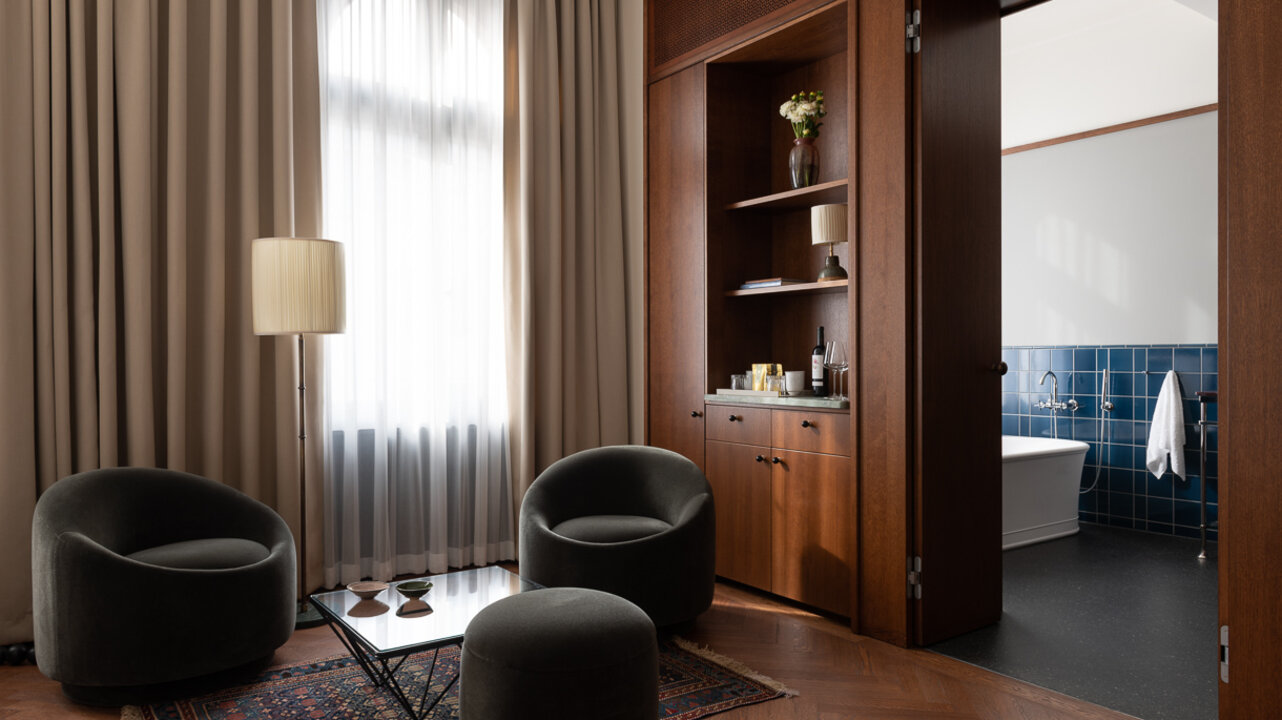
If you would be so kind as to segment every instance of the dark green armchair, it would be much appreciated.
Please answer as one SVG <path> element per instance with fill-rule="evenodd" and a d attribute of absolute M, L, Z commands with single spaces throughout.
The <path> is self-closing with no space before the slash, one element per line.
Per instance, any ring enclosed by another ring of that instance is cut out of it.
<path fill-rule="evenodd" d="M 38 499 L 33 526 L 34 625 L 39 669 L 62 684 L 69 697 L 80 702 L 119 704 L 163 695 L 165 686 L 267 658 L 292 635 L 295 613 L 295 550 L 289 527 L 272 509 L 234 489 L 198 476 L 164 469 L 118 468 L 89 471 L 58 481 Z"/>
<path fill-rule="evenodd" d="M 557 461 L 540 474 L 523 499 L 520 516 L 520 575 L 548 587 L 580 587 L 606 591 L 630 600 L 647 613 L 657 627 L 691 620 L 711 606 L 715 580 L 715 512 L 712 491 L 702 471 L 686 457 L 663 449 L 640 446 L 612 446 L 583 451 Z"/>

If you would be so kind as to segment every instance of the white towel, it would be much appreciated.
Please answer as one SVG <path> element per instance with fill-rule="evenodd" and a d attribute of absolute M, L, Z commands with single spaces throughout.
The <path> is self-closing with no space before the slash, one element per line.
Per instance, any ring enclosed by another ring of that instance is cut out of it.
<path fill-rule="evenodd" d="M 1171 471 L 1181 478 L 1185 477 L 1184 449 L 1185 437 L 1182 403 L 1178 378 L 1175 371 L 1171 370 L 1167 373 L 1158 397 L 1151 426 L 1146 455 L 1146 466 L 1156 477 L 1161 477 L 1167 469 L 1167 454 L 1171 459 Z"/>

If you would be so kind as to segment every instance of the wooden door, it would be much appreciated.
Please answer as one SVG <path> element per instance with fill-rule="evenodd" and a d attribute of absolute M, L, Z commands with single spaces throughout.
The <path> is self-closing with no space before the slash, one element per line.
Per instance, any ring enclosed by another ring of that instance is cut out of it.
<path fill-rule="evenodd" d="M 709 440 L 706 449 L 706 474 L 712 488 L 716 511 L 716 572 L 720 576 L 766 590 L 771 588 L 771 534 L 772 530 L 771 503 L 771 469 L 770 448 Z"/>
<path fill-rule="evenodd" d="M 847 519 L 851 496 L 850 459 L 842 456 L 782 450 L 775 448 L 771 457 L 773 498 L 771 590 L 777 594 L 839 614 L 848 614 L 850 606 L 851 526 Z"/>
<path fill-rule="evenodd" d="M 703 397 L 705 390 L 705 219 L 704 68 L 698 65 L 650 84 L 648 96 L 647 149 L 647 443 L 680 453 L 703 467 L 704 440 Z"/>
<path fill-rule="evenodd" d="M 924 646 L 998 621 L 1001 613 L 1001 459 L 1000 436 L 1000 323 L 1001 319 L 1000 10 L 998 3 L 919 0 L 922 31 L 920 52 L 914 55 L 915 206 L 916 452 L 914 467 L 914 555 L 922 559 L 922 592 L 915 609 L 915 642 Z"/>
<path fill-rule="evenodd" d="M 1000 499 L 1000 378 L 992 368 L 1000 359 L 1000 34 L 999 4 L 942 0 L 869 0 L 859 3 L 856 29 L 859 123 L 852 125 L 859 156 L 857 439 L 859 469 L 857 615 L 857 631 L 900 645 L 927 644 L 998 620 L 1001 608 Z M 922 559 L 922 598 L 910 601 L 905 592 L 908 567 L 914 555 Z M 915 9 L 920 11 L 921 51 L 913 53 L 905 46 L 904 20 Z"/>
<path fill-rule="evenodd" d="M 1282 195 L 1282 49 L 1275 32 L 1282 20 L 1282 7 L 1274 0 L 1221 0 L 1219 7 L 1220 216 L 1219 283 L 1219 615 L 1229 634 L 1228 682 L 1219 683 L 1219 718 L 1230 720 L 1282 717 L 1282 698 L 1276 685 L 1282 658 L 1282 533 L 1279 528 L 1282 511 L 1282 486 L 1277 477 L 1282 464 L 1282 415 L 1278 414 L 1277 399 L 1282 396 L 1282 375 L 1277 360 L 1282 354 Z M 1218 639 L 1207 638 L 1207 653 L 1215 652 Z"/>

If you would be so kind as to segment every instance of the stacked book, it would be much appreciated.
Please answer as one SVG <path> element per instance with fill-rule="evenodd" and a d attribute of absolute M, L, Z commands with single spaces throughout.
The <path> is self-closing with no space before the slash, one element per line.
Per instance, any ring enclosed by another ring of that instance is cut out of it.
<path fill-rule="evenodd" d="M 740 285 L 741 290 L 762 288 L 777 287 L 788 285 L 802 284 L 810 282 L 806 280 L 793 278 L 776 277 L 772 278 L 749 280 Z"/>

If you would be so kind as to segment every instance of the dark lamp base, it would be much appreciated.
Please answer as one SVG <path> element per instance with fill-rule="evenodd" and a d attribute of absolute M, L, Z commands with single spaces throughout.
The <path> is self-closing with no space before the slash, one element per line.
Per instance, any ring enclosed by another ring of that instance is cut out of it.
<path fill-rule="evenodd" d="M 818 277 L 818 282 L 824 282 L 848 279 L 848 275 L 846 270 L 839 265 L 839 258 L 835 255 L 830 255 L 825 258 L 825 264 L 821 272 Z"/>

